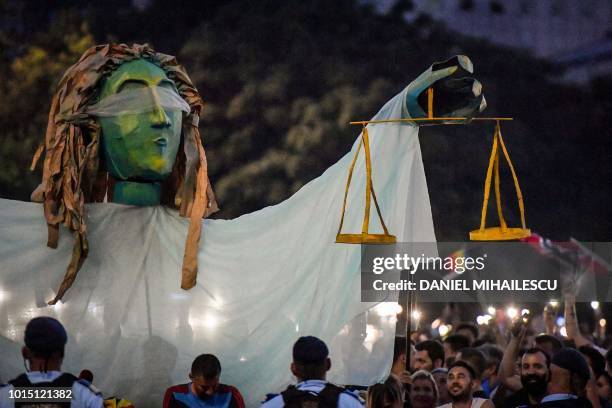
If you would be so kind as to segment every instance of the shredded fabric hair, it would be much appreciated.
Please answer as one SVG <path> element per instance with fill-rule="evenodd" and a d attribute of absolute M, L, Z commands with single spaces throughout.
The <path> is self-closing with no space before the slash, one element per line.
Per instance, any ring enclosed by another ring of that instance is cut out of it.
<path fill-rule="evenodd" d="M 77 63 L 69 68 L 60 81 L 52 100 L 44 143 L 37 149 L 31 164 L 34 169 L 44 150 L 43 175 L 42 181 L 32 194 L 31 201 L 44 202 L 44 213 L 48 227 L 47 246 L 57 248 L 60 224 L 64 224 L 73 234 L 75 240 L 71 260 L 55 297 L 49 304 L 54 304 L 61 299 L 73 283 L 88 254 L 89 249 L 85 219 L 85 203 L 111 201 L 114 183 L 113 177 L 100 165 L 100 127 L 95 118 L 86 112 L 86 108 L 97 101 L 102 81 L 123 63 L 138 59 L 145 59 L 160 67 L 175 84 L 181 97 L 188 103 L 191 112 L 183 114 L 181 146 L 171 174 L 162 184 L 161 204 L 173 208 L 178 208 L 181 216 L 190 218 L 183 260 L 181 288 L 189 289 L 195 285 L 197 274 L 197 258 L 202 219 L 215 212 L 218 208 L 208 176 L 206 157 L 198 127 L 203 101 L 184 68 L 178 64 L 174 56 L 158 53 L 147 45 L 106 44 L 92 47 L 83 54 Z"/>

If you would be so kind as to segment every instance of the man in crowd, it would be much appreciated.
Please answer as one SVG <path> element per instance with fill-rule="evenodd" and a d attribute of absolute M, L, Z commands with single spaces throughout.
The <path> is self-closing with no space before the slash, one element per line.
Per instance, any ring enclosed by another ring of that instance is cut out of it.
<path fill-rule="evenodd" d="M 239 390 L 230 385 L 220 384 L 221 365 L 217 357 L 211 354 L 201 354 L 193 361 L 189 376 L 191 383 L 172 386 L 166 390 L 163 402 L 163 408 L 188 408 L 207 407 L 244 408 L 245 404 Z"/>
<path fill-rule="evenodd" d="M 554 336 L 546 334 L 541 334 L 535 337 L 535 347 L 536 347 L 546 352 L 548 356 L 552 356 L 563 347 L 561 340 Z"/>
<path fill-rule="evenodd" d="M 465 361 L 459 360 L 452 364 L 449 369 L 447 382 L 450 395 L 452 401 L 439 407 L 442 408 L 495 408 L 490 400 L 476 397 L 473 396 L 476 374 L 473 368 Z"/>
<path fill-rule="evenodd" d="M 470 346 L 470 340 L 466 336 L 459 334 L 453 334 L 444 339 L 443 344 L 446 361 L 445 362 L 447 367 L 451 365 L 455 361 L 457 353 L 463 349 Z"/>
<path fill-rule="evenodd" d="M 478 347 L 478 350 L 482 352 L 485 358 L 485 367 L 482 378 L 482 389 L 487 397 L 492 399 L 498 389 L 499 383 L 498 372 L 503 356 L 503 351 L 498 346 L 491 344 L 485 344 Z"/>
<path fill-rule="evenodd" d="M 511 337 L 506 349 L 500 366 L 499 377 L 500 382 L 509 390 L 513 393 L 504 400 L 504 407 L 514 408 L 519 406 L 530 407 L 534 407 L 538 405 L 546 393 L 548 382 L 550 378 L 550 357 L 543 349 L 537 348 L 533 348 L 527 349 L 521 358 L 519 366 L 519 372 L 515 374 L 515 363 L 518 357 L 519 349 L 527 330 L 524 323 L 519 320 L 513 324 L 510 330 Z M 501 398 L 501 394 L 496 397 Z"/>
<path fill-rule="evenodd" d="M 578 348 L 578 350 L 585 358 L 589 366 L 592 370 L 597 378 L 601 373 L 605 371 L 605 367 L 606 363 L 604 355 L 597 350 L 591 346 L 583 345 Z"/>
<path fill-rule="evenodd" d="M 433 369 L 441 367 L 444 365 L 444 350 L 442 344 L 434 340 L 426 340 L 419 343 L 415 346 L 416 354 L 414 366 L 415 370 L 423 370 L 431 372 Z"/>
<path fill-rule="evenodd" d="M 455 334 L 464 335 L 469 341 L 469 347 L 475 342 L 479 335 L 479 331 L 477 326 L 473 323 L 469 322 L 462 322 L 457 325 L 455 330 Z"/>
<path fill-rule="evenodd" d="M 549 378 L 550 380 L 550 359 L 547 353 L 538 348 L 532 348 L 525 351 L 521 359 L 519 368 L 520 374 L 520 382 L 521 388 L 516 392 L 506 398 L 503 406 L 508 408 L 523 407 L 534 407 L 538 405 L 546 394 Z"/>
<path fill-rule="evenodd" d="M 12 408 L 24 405 L 11 398 L 11 391 L 19 387 L 35 388 L 48 387 L 60 387 L 72 389 L 72 397 L 70 403 L 45 403 L 44 407 L 55 408 L 67 406 L 74 408 L 103 408 L 103 399 L 99 392 L 94 391 L 86 380 L 80 380 L 72 374 L 62 372 L 61 367 L 63 362 L 65 346 L 67 342 L 67 334 L 61 323 L 52 317 L 36 317 L 26 324 L 24 340 L 25 345 L 22 349 L 22 354 L 27 372 L 10 381 L 6 386 L 0 386 L 0 408 Z M 30 401 L 26 406 L 32 406 Z"/>
<path fill-rule="evenodd" d="M 551 361 L 550 380 L 548 384 L 547 394 L 541 401 L 540 407 L 545 408 L 588 408 L 592 407 L 591 403 L 586 398 L 586 388 L 591 376 L 589 367 L 585 359 L 577 350 L 568 348 L 563 348 L 554 355 Z"/>
<path fill-rule="evenodd" d="M 413 345 L 409 343 L 410 351 L 410 363 L 407 370 L 406 361 L 407 363 L 406 350 L 406 337 L 396 336 L 394 346 L 394 354 L 391 372 L 402 384 L 410 384 L 410 371 L 412 371 L 416 351 Z"/>
<path fill-rule="evenodd" d="M 472 378 L 473 380 L 473 396 L 485 399 L 488 398 L 482 387 L 482 380 L 486 365 L 486 360 L 484 354 L 476 348 L 466 348 L 457 354 L 457 361 L 463 361 L 472 367 L 474 374 Z"/>
<path fill-rule="evenodd" d="M 308 405 L 313 406 L 336 406 L 344 408 L 363 408 L 363 402 L 357 395 L 342 388 L 326 381 L 326 374 L 331 367 L 328 348 L 323 341 L 313 336 L 305 336 L 299 338 L 293 346 L 293 361 L 290 366 L 290 370 L 297 379 L 298 383 L 294 386 L 290 386 L 279 395 L 269 395 L 267 400 L 262 404 L 262 408 L 296 407 Z"/>
<path fill-rule="evenodd" d="M 448 369 L 443 367 L 444 368 L 438 368 L 434 369 L 431 373 L 436 383 L 438 390 L 438 404 L 445 404 L 451 401 L 449 392 L 448 391 L 447 383 Z"/>
<path fill-rule="evenodd" d="M 396 336 L 394 344 L 394 356 L 390 376 L 395 378 L 402 386 L 402 395 L 405 401 L 409 401 L 411 378 L 410 372 L 413 371 L 416 351 L 412 342 L 409 343 L 410 353 L 409 366 L 406 368 L 406 343 L 407 339 L 406 337 Z"/>

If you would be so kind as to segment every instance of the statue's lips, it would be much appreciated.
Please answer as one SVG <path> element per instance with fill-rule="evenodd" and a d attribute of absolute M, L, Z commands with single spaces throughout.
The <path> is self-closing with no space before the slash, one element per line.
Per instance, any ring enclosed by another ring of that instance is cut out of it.
<path fill-rule="evenodd" d="M 166 147 L 168 144 L 168 139 L 164 137 L 159 137 L 153 140 L 153 142 L 157 145 L 161 147 Z"/>

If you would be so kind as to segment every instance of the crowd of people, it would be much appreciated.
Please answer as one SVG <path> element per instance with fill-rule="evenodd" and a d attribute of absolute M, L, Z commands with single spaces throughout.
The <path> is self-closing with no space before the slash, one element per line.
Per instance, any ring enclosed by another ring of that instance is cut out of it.
<path fill-rule="evenodd" d="M 512 408 L 525 407 L 558 408 L 612 408 L 612 349 L 606 350 L 593 339 L 578 331 L 574 305 L 569 301 L 565 314 L 569 337 L 550 334 L 531 336 L 528 319 L 516 319 L 507 331 L 505 338 L 483 334 L 477 325 L 467 322 L 459 324 L 443 338 L 396 337 L 390 374 L 383 382 L 366 387 L 337 385 L 327 381 L 327 374 L 332 365 L 327 344 L 313 336 L 300 337 L 293 346 L 292 361 L 288 363 L 290 373 L 295 377 L 297 383 L 277 394 L 268 394 L 262 403 L 261 408 L 295 407 L 392 408 L 408 407 L 413 408 Z M 104 397 L 93 384 L 93 373 L 84 369 L 78 377 L 61 370 L 68 335 L 61 323 L 52 317 L 36 317 L 26 325 L 22 353 L 27 371 L 0 387 L 0 408 L 25 407 L 77 407 L 134 408 L 129 400 L 118 397 Z M 243 408 L 246 404 L 237 387 L 221 383 L 221 362 L 213 354 L 202 354 L 193 361 L 186 384 L 170 386 L 165 393 L 162 408 L 207 407 Z M 15 401 L 14 390 L 22 388 L 61 387 L 72 390 L 70 401 L 39 404 Z"/>

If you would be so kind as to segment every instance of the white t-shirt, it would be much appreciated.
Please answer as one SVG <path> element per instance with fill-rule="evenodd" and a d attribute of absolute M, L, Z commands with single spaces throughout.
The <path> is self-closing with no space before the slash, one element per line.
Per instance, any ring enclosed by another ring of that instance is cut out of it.
<path fill-rule="evenodd" d="M 101 395 L 95 392 L 82 382 L 74 381 L 72 388 L 72 393 L 71 408 L 103 408 L 103 399 Z M 33 371 L 27 373 L 29 381 L 34 384 L 44 382 L 52 382 L 62 375 L 63 373 L 59 371 L 40 372 Z M 0 408 L 15 408 L 14 400 L 10 399 L 9 391 L 14 389 L 13 385 L 8 384 L 0 388 Z"/>
<path fill-rule="evenodd" d="M 473 398 L 472 401 L 471 408 L 480 408 L 484 403 L 488 399 L 478 398 Z M 439 406 L 438 408 L 453 408 L 452 403 L 452 402 Z"/>

